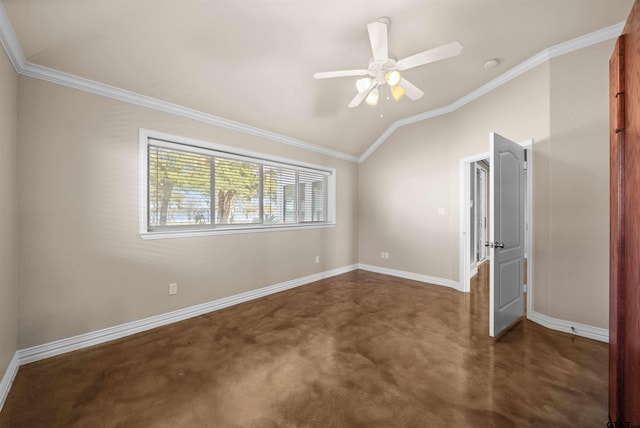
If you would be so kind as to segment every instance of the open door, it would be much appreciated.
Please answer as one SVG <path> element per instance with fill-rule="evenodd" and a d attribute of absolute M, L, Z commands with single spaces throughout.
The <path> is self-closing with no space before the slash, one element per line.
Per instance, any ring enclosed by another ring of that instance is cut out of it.
<path fill-rule="evenodd" d="M 490 288 L 490 336 L 495 337 L 521 319 L 524 314 L 523 280 L 524 276 L 524 235 L 525 149 L 519 145 L 495 133 L 491 133 L 490 138 L 490 237 L 486 245 L 489 249 L 491 263 Z"/>

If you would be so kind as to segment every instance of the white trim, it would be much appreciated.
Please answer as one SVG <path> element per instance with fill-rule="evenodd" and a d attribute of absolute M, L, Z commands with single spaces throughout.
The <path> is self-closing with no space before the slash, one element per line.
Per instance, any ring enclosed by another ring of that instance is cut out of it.
<path fill-rule="evenodd" d="M 533 56 L 494 79 L 446 106 L 441 107 L 395 121 L 359 158 L 358 162 L 362 163 L 396 130 L 400 127 L 440 116 L 454 111 L 477 99 L 541 64 L 553 58 L 608 40 L 618 37 L 621 33 L 625 23 L 621 22 L 548 48 Z"/>
<path fill-rule="evenodd" d="M 310 151 L 353 162 L 358 162 L 358 157 L 309 143 L 283 135 L 179 105 L 143 95 L 60 71 L 28 62 L 25 58 L 5 9 L 0 0 L 0 42 L 4 48 L 16 72 L 22 75 L 69 87 L 113 99 L 213 125 L 281 143 Z"/>
<path fill-rule="evenodd" d="M 12 384 L 18 371 L 19 367 L 19 361 L 18 352 L 16 352 L 12 358 L 4 374 L 0 383 L 0 411 L 1 411 L 5 402 Z"/>
<path fill-rule="evenodd" d="M 206 141 L 140 128 L 138 133 L 139 145 L 138 157 L 139 165 L 139 237 L 144 240 L 238 234 L 298 230 L 336 227 L 336 169 L 306 162 L 301 162 L 278 156 L 274 156 Z M 305 222 L 288 225 L 240 224 L 229 226 L 213 226 L 188 229 L 183 228 L 171 230 L 149 232 L 147 227 L 148 209 L 147 205 L 148 195 L 148 145 L 160 146 L 171 149 L 186 150 L 204 154 L 208 156 L 222 154 L 226 157 L 239 159 L 245 161 L 248 157 L 253 161 L 268 165 L 285 166 L 296 170 L 317 172 L 327 177 L 327 218 L 325 222 Z"/>
<path fill-rule="evenodd" d="M 19 73 L 26 61 L 23 53 L 15 35 L 14 31 L 1 0 L 0 3 L 0 43 L 4 48 L 6 53 L 16 72 Z"/>
<path fill-rule="evenodd" d="M 373 272 L 402 278 L 436 285 L 449 287 L 461 291 L 460 284 L 456 281 L 450 279 L 431 276 L 427 275 L 404 271 L 359 263 L 358 268 L 360 269 Z"/>
<path fill-rule="evenodd" d="M 489 158 L 489 152 L 485 152 L 474 155 L 468 156 L 459 160 L 459 260 L 459 278 L 462 292 L 470 292 L 470 279 L 472 276 L 469 271 L 469 267 L 471 264 L 470 256 L 467 250 L 470 246 L 470 237 L 467 233 L 468 225 L 470 222 L 470 214 L 468 209 L 467 195 L 470 195 L 470 175 L 469 167 L 470 163 Z M 488 252 L 486 259 L 490 258 Z"/>
<path fill-rule="evenodd" d="M 255 136 L 352 162 L 362 163 L 399 127 L 450 113 L 493 90 L 548 60 L 619 36 L 624 26 L 624 22 L 612 25 L 588 34 L 548 48 L 516 66 L 484 85 L 446 106 L 439 107 L 426 112 L 400 119 L 392 123 L 360 157 L 350 155 L 255 127 L 129 91 L 31 63 L 26 60 L 5 10 L 0 0 L 0 40 L 16 72 L 23 75 L 43 80 L 144 107 Z"/>
<path fill-rule="evenodd" d="M 478 264 L 479 263 L 475 262 L 473 263 L 472 263 L 469 270 L 469 274 L 470 278 L 471 278 L 476 275 L 477 275 L 478 271 Z"/>
<path fill-rule="evenodd" d="M 527 318 L 531 319 L 529 314 L 534 312 L 534 285 L 535 281 L 533 272 L 534 260 L 533 254 L 534 236 L 533 229 L 534 231 L 534 191 L 533 187 L 534 177 L 534 154 L 533 150 L 534 146 L 534 142 L 532 138 L 529 145 L 524 145 L 527 152 L 527 169 L 526 173 L 527 183 L 527 211 L 528 223 L 524 233 L 527 235 L 529 244 L 530 254 L 525 253 L 524 257 L 527 259 L 527 282 L 526 286 L 527 296 Z"/>
<path fill-rule="evenodd" d="M 223 235 L 254 233 L 273 232 L 299 230 L 317 229 L 326 228 L 336 228 L 336 223 L 324 223 L 320 224 L 303 224 L 295 226 L 275 226 L 253 227 L 249 226 L 242 228 L 223 228 L 211 229 L 174 231 L 150 232 L 141 232 L 137 235 L 143 240 L 170 239 L 208 236 Z M 147 226 L 143 224 L 145 228 Z"/>
<path fill-rule="evenodd" d="M 20 366 L 25 364 L 110 341 L 155 328 L 194 317 L 279 292 L 311 283 L 319 280 L 349 272 L 358 268 L 355 264 L 318 273 L 249 291 L 197 305 L 123 324 L 28 348 L 17 351 Z"/>
<path fill-rule="evenodd" d="M 201 122 L 262 138 L 310 151 L 353 162 L 358 162 L 357 157 L 319 146 L 279 134 L 203 112 L 115 87 L 27 62 L 20 70 L 20 74 L 110 98 Z"/>
<path fill-rule="evenodd" d="M 400 126 L 397 120 L 391 124 L 389 128 L 387 128 L 365 152 L 359 157 L 358 162 L 361 163 L 365 160 L 394 132 Z"/>
<path fill-rule="evenodd" d="M 535 311 L 534 304 L 535 281 L 533 272 L 534 260 L 533 250 L 527 255 L 527 319 L 548 328 L 608 343 L 609 331 L 605 329 L 559 319 L 548 316 Z M 529 235 L 530 249 L 534 248 L 533 235 L 534 222 L 533 197 L 533 185 L 534 157 L 533 151 L 534 141 L 530 140 L 518 143 L 528 150 L 527 157 L 528 168 L 527 173 L 527 188 L 529 227 L 525 232 Z M 466 222 L 465 215 L 468 211 L 464 208 L 465 193 L 469 180 L 461 179 L 460 214 L 461 218 L 460 241 L 460 253 L 469 254 L 466 250 L 469 244 L 465 242 L 464 226 Z M 460 176 L 469 171 L 468 163 L 489 157 L 489 151 L 460 159 Z M 464 291 L 468 291 L 468 283 L 462 282 Z M 460 265 L 461 272 L 465 271 L 464 260 Z M 464 278 L 463 272 L 459 278 Z"/>
<path fill-rule="evenodd" d="M 20 350 L 15 353 L 0 383 L 0 410 L 1 410 L 20 366 L 47 358 L 85 348 L 194 317 L 272 294 L 359 269 L 452 288 L 460 290 L 459 284 L 453 280 L 363 264 L 355 264 L 327 271 L 257 289 L 198 305 L 88 333 Z M 529 319 L 548 328 L 608 343 L 608 330 L 554 318 L 534 312 L 530 314 Z"/>
<path fill-rule="evenodd" d="M 277 163 L 284 163 L 296 168 L 314 169 L 326 174 L 335 174 L 335 168 L 325 166 L 312 163 L 295 160 L 287 158 L 239 148 L 218 143 L 196 139 L 179 135 L 142 128 L 139 128 L 139 144 L 146 144 L 149 139 L 157 140 L 152 144 L 171 148 L 178 144 L 193 146 L 197 149 L 204 149 L 212 151 L 224 152 L 230 154 L 253 158 L 257 160 L 269 161 Z"/>
<path fill-rule="evenodd" d="M 609 343 L 609 330 L 606 329 L 554 318 L 531 310 L 528 319 L 541 325 L 547 328 L 599 341 Z"/>

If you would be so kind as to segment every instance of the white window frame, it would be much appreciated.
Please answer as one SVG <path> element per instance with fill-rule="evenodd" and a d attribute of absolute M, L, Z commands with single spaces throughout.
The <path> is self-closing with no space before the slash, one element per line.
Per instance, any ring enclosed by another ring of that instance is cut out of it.
<path fill-rule="evenodd" d="M 268 232 L 336 227 L 336 169 L 288 159 L 200 140 L 139 128 L 139 235 L 142 240 L 177 238 L 217 235 Z M 148 231 L 148 149 L 149 145 L 177 148 L 187 146 L 190 151 L 196 153 L 200 152 L 210 155 L 214 152 L 222 152 L 225 158 L 235 158 L 241 160 L 251 160 L 266 164 L 304 170 L 314 170 L 327 175 L 327 218 L 325 222 L 265 225 L 241 224 L 211 226 L 211 228 L 197 228 L 191 229 Z"/>

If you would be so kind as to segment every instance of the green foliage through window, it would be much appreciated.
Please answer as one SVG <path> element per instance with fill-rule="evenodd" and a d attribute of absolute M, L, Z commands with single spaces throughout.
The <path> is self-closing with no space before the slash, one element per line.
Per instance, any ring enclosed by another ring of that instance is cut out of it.
<path fill-rule="evenodd" d="M 155 145 L 150 142 L 147 147 L 148 163 L 147 180 L 148 184 L 147 227 L 149 231 L 177 228 L 209 228 L 218 226 L 241 225 L 274 226 L 327 221 L 327 173 L 273 162 L 264 162 L 257 159 L 203 150 L 190 151 L 188 146 L 181 148 L 168 147 L 164 144 Z"/>

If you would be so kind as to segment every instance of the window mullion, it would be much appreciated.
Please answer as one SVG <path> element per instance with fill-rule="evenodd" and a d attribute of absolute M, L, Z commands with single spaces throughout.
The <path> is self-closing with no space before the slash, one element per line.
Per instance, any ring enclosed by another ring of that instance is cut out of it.
<path fill-rule="evenodd" d="M 264 205 L 263 207 L 264 201 L 264 166 L 261 162 L 259 165 L 259 175 L 258 198 L 258 202 L 259 216 L 261 224 L 264 224 Z"/>
<path fill-rule="evenodd" d="M 296 204 L 295 215 L 295 224 L 300 223 L 299 217 L 300 207 L 300 189 L 299 184 L 300 180 L 299 177 L 299 173 L 296 169 L 295 174 L 294 196 L 295 204 Z"/>
<path fill-rule="evenodd" d="M 216 172 L 215 163 L 215 156 L 211 156 L 210 159 L 210 219 L 210 224 L 215 227 L 216 205 L 216 199 L 215 183 L 216 185 L 215 176 L 215 170 Z"/>

